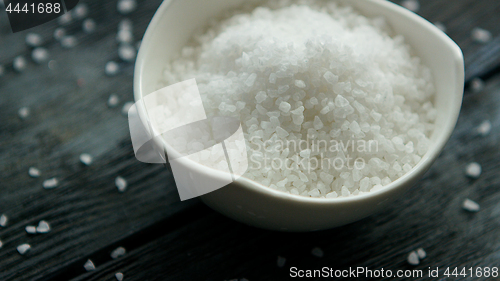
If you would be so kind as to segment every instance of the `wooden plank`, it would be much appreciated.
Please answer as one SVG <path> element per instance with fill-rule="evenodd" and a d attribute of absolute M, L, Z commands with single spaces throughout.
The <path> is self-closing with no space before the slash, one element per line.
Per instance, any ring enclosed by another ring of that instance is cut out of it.
<path fill-rule="evenodd" d="M 122 16 L 116 12 L 116 1 L 87 1 L 99 28 L 96 33 L 89 35 L 82 34 L 79 21 L 68 27 L 69 33 L 76 34 L 80 45 L 67 51 L 50 38 L 57 23 L 53 22 L 32 30 L 43 35 L 52 58 L 58 62 L 56 70 L 47 71 L 47 66 L 30 63 L 26 71 L 19 75 L 10 70 L 0 81 L 0 174 L 0 212 L 10 216 L 9 226 L 0 230 L 0 239 L 5 243 L 0 252 L 0 280 L 58 279 L 63 280 L 81 275 L 83 262 L 88 258 L 95 259 L 100 271 L 80 277 L 84 279 L 110 274 L 119 269 L 133 276 L 153 279 L 162 274 L 171 274 L 177 280 L 185 276 L 220 279 L 238 276 L 261 280 L 260 276 L 284 276 L 274 267 L 277 254 L 286 256 L 289 261 L 313 266 L 317 260 L 303 259 L 314 245 L 323 247 L 326 253 L 341 252 L 334 261 L 340 262 L 353 251 L 352 264 L 365 263 L 375 266 L 393 263 L 404 265 L 404 255 L 415 243 L 426 247 L 446 261 L 444 255 L 450 253 L 438 249 L 447 235 L 458 236 L 459 231 L 469 232 L 467 224 L 446 225 L 456 230 L 433 234 L 445 221 L 431 208 L 421 212 L 438 222 L 429 224 L 417 217 L 414 223 L 406 222 L 405 217 L 416 217 L 415 213 L 431 204 L 446 203 L 448 213 L 456 212 L 459 204 L 455 196 L 465 194 L 443 195 L 432 188 L 441 185 L 452 191 L 463 184 L 463 178 L 436 177 L 451 168 L 449 162 L 471 158 L 474 152 L 463 147 L 469 140 L 466 133 L 476 123 L 468 123 L 459 136 L 467 141 L 453 139 L 448 147 L 458 147 L 469 154 L 447 150 L 428 176 L 419 186 L 431 194 L 421 199 L 421 191 L 416 191 L 383 214 L 343 228 L 315 234 L 295 234 L 285 235 L 256 230 L 231 221 L 209 210 L 197 201 L 179 202 L 172 177 L 162 166 L 139 164 L 133 157 L 125 116 L 119 115 L 120 108 L 108 109 L 105 104 L 109 94 L 116 92 L 123 102 L 132 99 L 132 65 L 123 65 L 123 73 L 116 77 L 105 77 L 103 71 L 106 61 L 117 59 L 115 38 L 116 26 Z M 489 72 L 489 66 L 496 64 L 498 40 L 484 46 L 470 41 L 470 30 L 474 25 L 490 29 L 498 38 L 498 2 L 465 0 L 451 2 L 447 0 L 422 0 L 421 14 L 433 22 L 440 21 L 448 26 L 450 36 L 464 49 L 468 67 L 467 77 Z M 29 56 L 29 50 L 24 43 L 25 33 L 11 34 L 2 10 L 0 13 L 0 63 L 8 64 L 17 55 Z M 130 16 L 134 23 L 134 35 L 140 39 L 160 1 L 139 1 L 139 9 Z M 481 97 L 475 94 L 468 102 L 476 105 L 475 110 L 488 106 L 474 122 L 484 118 L 497 118 L 498 103 L 490 100 L 474 102 Z M 38 223 L 42 218 L 52 223 L 53 231 L 47 235 L 28 236 L 24 230 L 25 225 Z M 115 247 L 122 244 L 130 248 L 130 255 L 122 261 L 110 261 L 108 253 Z M 51 191 L 43 190 L 40 183 L 53 175 L 61 178 L 61 187 Z M 120 174 L 129 180 L 130 188 L 125 194 L 118 194 L 113 179 Z M 407 240 L 408 231 L 392 235 L 398 246 L 382 239 L 392 229 L 411 229 L 418 236 Z M 90 167 L 83 167 L 78 161 L 78 154 L 88 152 L 95 156 L 95 163 Z M 17 109 L 29 105 L 32 109 L 32 117 L 25 121 L 18 120 Z M 484 243 L 477 241 L 467 249 L 468 257 L 479 262 L 475 249 L 484 249 Z M 15 246 L 27 242 L 33 246 L 30 254 L 23 257 L 16 253 Z M 26 173 L 29 166 L 38 166 L 44 174 L 40 179 L 30 179 Z M 481 237 L 478 232 L 471 233 L 497 244 L 491 232 L 496 225 L 490 224 Z M 493 192 L 476 185 L 487 178 L 496 186 L 496 177 L 486 175 L 472 185 L 481 192 Z M 303 238 L 318 242 L 296 246 L 300 251 L 295 252 L 284 241 L 296 244 Z M 497 195 L 488 193 L 492 198 L 477 197 L 492 205 Z M 192 220 L 194 224 L 180 224 L 178 216 Z M 377 262 L 379 250 L 390 253 Z M 189 256 L 183 253 L 190 248 L 198 250 Z M 487 163 L 495 167 L 493 152 Z M 467 214 L 459 213 L 455 219 L 459 222 Z M 352 235 L 363 238 L 346 243 Z M 163 228 L 163 224 L 173 224 L 173 228 Z M 364 248 L 373 249 L 374 253 L 365 253 Z M 77 79 L 84 82 L 83 88 L 78 86 Z M 403 220 L 401 228 L 394 225 Z M 407 204 L 410 210 L 401 212 Z M 470 236 L 460 236 L 464 242 Z M 165 262 L 165 257 L 176 259 Z M 256 259 L 264 253 L 266 258 Z M 495 256 L 488 251 L 491 260 Z"/>
<path fill-rule="evenodd" d="M 205 207 L 186 217 L 194 221 L 190 224 L 181 226 L 140 247 L 131 247 L 127 255 L 117 260 L 108 259 L 97 265 L 97 271 L 79 276 L 76 280 L 111 280 L 116 272 L 123 272 L 127 280 L 227 280 L 241 278 L 252 280 L 285 280 L 289 275 L 291 266 L 301 269 L 320 269 L 325 266 L 335 269 L 366 267 L 372 270 L 380 269 L 391 270 L 395 275 L 398 270 L 421 269 L 425 275 L 411 280 L 429 280 L 427 273 L 429 267 L 438 268 L 442 278 L 446 267 L 498 267 L 498 256 L 500 252 L 500 238 L 497 233 L 500 226 L 500 180 L 498 176 L 500 152 L 498 142 L 500 135 L 500 75 L 489 82 L 484 92 L 466 96 L 460 120 L 449 144 L 435 164 L 422 180 L 402 198 L 394 203 L 388 210 L 355 223 L 331 230 L 311 233 L 282 233 L 253 228 L 227 219 Z M 413 267 L 406 263 L 407 253 L 423 246 L 428 256 L 419 266 Z M 483 173 L 478 180 L 467 179 L 464 174 L 465 164 L 477 160 L 483 167 Z M 480 137 L 472 132 L 485 118 L 493 122 L 493 132 L 487 137 Z M 462 210 L 461 205 L 465 198 L 470 198 L 481 204 L 481 212 L 473 214 Z M 310 252 L 315 246 L 324 250 L 324 258 L 313 257 Z M 277 256 L 286 257 L 286 265 L 282 268 L 277 267 Z M 380 280 L 410 280 L 406 278 L 380 278 Z M 346 280 L 360 280 L 360 278 L 346 278 Z M 471 281 L 476 278 L 464 278 Z"/>

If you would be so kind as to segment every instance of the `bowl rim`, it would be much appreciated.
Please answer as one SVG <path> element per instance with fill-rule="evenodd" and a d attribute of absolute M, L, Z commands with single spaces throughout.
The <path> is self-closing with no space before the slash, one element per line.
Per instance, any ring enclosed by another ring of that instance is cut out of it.
<path fill-rule="evenodd" d="M 363 201 L 386 195 L 404 186 L 406 182 L 414 182 L 424 173 L 428 170 L 440 154 L 448 141 L 456 125 L 460 111 L 463 98 L 464 80 L 464 59 L 463 54 L 460 48 L 450 37 L 440 30 L 433 24 L 420 16 L 392 2 L 384 0 L 357 0 L 356 5 L 363 1 L 372 3 L 390 11 L 404 16 L 406 19 L 411 20 L 422 26 L 442 40 L 448 47 L 452 53 L 455 60 L 454 65 L 457 77 L 455 77 L 456 88 L 456 92 L 451 94 L 457 98 L 456 105 L 451 110 L 444 125 L 445 127 L 442 132 L 431 144 L 428 150 L 417 164 L 408 172 L 394 181 L 380 189 L 353 196 L 330 198 L 309 197 L 287 193 L 270 188 L 243 176 L 235 180 L 231 185 L 236 183 L 242 187 L 264 195 L 297 203 L 311 204 L 340 204 Z M 180 0 L 165 0 L 158 9 L 150 23 L 143 38 L 134 69 L 134 99 L 137 101 L 144 97 L 142 90 L 143 74 L 145 66 L 146 55 L 145 50 L 154 35 L 156 29 L 159 25 L 161 18 L 173 2 Z M 181 161 L 190 165 L 189 169 L 208 176 L 221 179 L 223 176 L 227 177 L 227 173 L 210 168 L 184 157 Z M 148 116 L 138 107 L 140 116 L 148 118 Z M 331 0 L 339 2 L 347 2 L 344 0 Z M 168 144 L 162 143 L 163 146 Z"/>

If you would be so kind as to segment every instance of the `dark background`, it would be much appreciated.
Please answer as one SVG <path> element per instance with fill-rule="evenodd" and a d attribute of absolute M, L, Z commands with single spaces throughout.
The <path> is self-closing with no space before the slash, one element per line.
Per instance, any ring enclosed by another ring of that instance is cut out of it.
<path fill-rule="evenodd" d="M 121 114 L 121 106 L 127 101 L 133 101 L 133 64 L 121 63 L 122 73 L 112 78 L 103 74 L 106 61 L 118 60 L 116 36 L 118 22 L 125 17 L 116 12 L 117 1 L 85 0 L 90 8 L 89 16 L 97 22 L 97 31 L 89 35 L 82 32 L 80 19 L 66 29 L 78 38 L 78 46 L 64 50 L 52 35 L 58 24 L 54 21 L 24 32 L 12 34 L 4 9 L 0 7 L 0 63 L 7 67 L 5 75 L 0 78 L 0 211 L 9 217 L 8 226 L 0 229 L 3 246 L 0 250 L 0 280 L 114 280 L 115 272 L 123 272 L 126 280 L 225 280 L 245 278 L 249 280 L 286 280 L 291 266 L 307 269 L 319 269 L 324 266 L 340 269 L 359 266 L 397 270 L 439 268 L 442 281 L 445 267 L 500 267 L 500 146 L 500 0 L 421 0 L 420 14 L 432 22 L 444 22 L 448 35 L 462 47 L 466 61 L 466 80 L 479 76 L 485 80 L 485 89 L 476 93 L 467 88 L 457 127 L 443 153 L 423 179 L 403 197 L 383 212 L 346 226 L 314 233 L 280 233 L 253 228 L 231 220 L 209 209 L 197 199 L 180 202 L 171 172 L 160 165 L 149 165 L 138 162 L 133 155 L 126 117 Z M 38 65 L 29 60 L 31 51 L 24 41 L 27 31 L 42 34 L 56 68 L 50 70 L 46 63 Z M 133 22 L 136 41 L 140 40 L 161 0 L 138 1 L 138 9 L 128 16 Z M 493 41 L 484 45 L 472 41 L 470 32 L 476 26 L 492 31 Z M 36 225 L 42 218 L 50 223 L 53 230 L 49 234 L 28 235 L 23 228 L 28 225 Z M 408 252 L 422 246 L 429 256 L 418 266 L 410 266 L 406 261 Z M 470 180 L 464 176 L 465 164 L 478 161 L 484 169 L 480 179 Z M 30 62 L 23 74 L 12 71 L 12 59 L 23 54 Z M 482 205 L 479 213 L 468 213 L 460 207 L 466 197 Z M 488 137 L 477 136 L 476 127 L 487 118 L 494 126 Z M 114 183 L 116 175 L 128 179 L 129 187 L 125 193 L 119 193 Z M 108 254 L 119 245 L 127 248 L 126 256 L 113 261 Z M 42 189 L 42 181 L 57 176 L 61 184 L 53 190 Z M 121 98 L 120 107 L 109 109 L 105 103 L 112 92 Z M 78 157 L 82 152 L 94 155 L 94 163 L 89 167 L 82 166 Z M 28 242 L 33 248 L 24 257 L 17 253 L 16 246 Z M 16 111 L 24 106 L 31 107 L 31 117 L 22 121 Z M 42 171 L 42 176 L 36 179 L 29 177 L 27 170 L 33 165 Z M 82 265 L 91 258 L 98 270 L 86 273 Z M 310 254 L 313 247 L 323 248 L 324 257 L 318 258 Z M 286 258 L 286 265 L 280 269 L 276 263 L 278 255 Z"/>

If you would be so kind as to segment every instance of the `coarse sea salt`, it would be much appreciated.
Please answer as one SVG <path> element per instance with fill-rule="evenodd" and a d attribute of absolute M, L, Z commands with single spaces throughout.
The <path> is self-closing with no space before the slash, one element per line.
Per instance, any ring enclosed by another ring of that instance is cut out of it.
<path fill-rule="evenodd" d="M 28 234 L 35 234 L 37 233 L 36 228 L 35 226 L 26 226 L 25 229 Z"/>
<path fill-rule="evenodd" d="M 407 258 L 408 263 L 411 265 L 419 265 L 420 263 L 419 257 L 416 251 L 411 251 L 413 252 L 410 252 Z"/>
<path fill-rule="evenodd" d="M 491 122 L 489 120 L 485 120 L 477 127 L 477 131 L 480 135 L 484 137 L 485 136 L 489 135 L 490 131 L 491 133 L 492 126 Z"/>
<path fill-rule="evenodd" d="M 124 278 L 124 274 L 120 272 L 116 273 L 115 272 L 115 277 L 117 281 L 122 281 Z"/>
<path fill-rule="evenodd" d="M 36 228 L 36 232 L 42 234 L 50 232 L 51 229 L 49 223 L 46 221 L 42 220 L 42 222 L 41 220 Z"/>
<path fill-rule="evenodd" d="M 126 249 L 123 247 L 119 247 L 117 248 L 111 252 L 110 256 L 114 259 L 116 259 L 125 255 L 126 253 Z"/>
<path fill-rule="evenodd" d="M 475 162 L 474 162 L 467 164 L 465 171 L 466 175 L 467 176 L 471 178 L 476 179 L 481 175 L 482 171 L 482 169 L 479 163 Z"/>
<path fill-rule="evenodd" d="M 49 58 L 49 53 L 47 49 L 40 47 L 36 48 L 32 51 L 32 60 L 36 63 L 40 64 L 47 61 Z"/>
<path fill-rule="evenodd" d="M 292 0 L 284 1 L 272 0 L 252 10 L 236 11 L 224 20 L 212 22 L 207 32 L 194 38 L 191 44 L 184 47 L 179 56 L 164 67 L 164 86 L 196 78 L 207 116 L 229 116 L 240 119 L 247 144 L 249 168 L 244 176 L 262 184 L 290 194 L 321 198 L 349 197 L 380 189 L 407 173 L 422 159 L 431 144 L 429 137 L 433 130 L 437 112 L 432 103 L 435 91 L 430 70 L 416 58 L 402 36 L 395 35 L 383 18 L 368 18 L 356 12 L 353 8 L 339 5 L 333 1 Z M 159 112 L 158 131 L 169 128 L 170 124 L 162 124 L 164 112 Z M 223 157 L 211 161 L 223 163 Z"/>
<path fill-rule="evenodd" d="M 96 270 L 96 268 L 93 262 L 91 261 L 93 260 L 88 259 L 84 265 L 84 269 L 87 271 L 92 271 Z"/>
<path fill-rule="evenodd" d="M 119 97 L 115 94 L 111 94 L 108 99 L 107 103 L 108 107 L 113 108 L 114 108 L 118 105 L 120 101 Z"/>
<path fill-rule="evenodd" d="M 48 189 L 52 189 L 57 187 L 59 183 L 57 178 L 46 179 L 42 184 L 43 188 Z"/>
<path fill-rule="evenodd" d="M 5 227 L 7 226 L 8 218 L 5 214 L 2 214 L 0 217 L 0 225 L 1 227 Z"/>
<path fill-rule="evenodd" d="M 17 56 L 13 61 L 13 67 L 15 71 L 19 72 L 23 72 L 25 69 L 27 65 L 27 63 L 26 59 L 22 56 Z"/>
<path fill-rule="evenodd" d="M 79 158 L 80 162 L 87 166 L 89 166 L 91 165 L 93 161 L 93 157 L 89 154 L 88 153 L 84 153 L 79 156 Z"/>
<path fill-rule="evenodd" d="M 468 199 L 465 199 L 462 205 L 462 208 L 467 211 L 472 212 L 478 212 L 480 209 L 480 205 L 474 201 L 467 198 Z"/>
<path fill-rule="evenodd" d="M 27 119 L 30 115 L 30 108 L 26 107 L 23 107 L 19 109 L 18 112 L 19 117 L 24 120 L 25 119 Z"/>
<path fill-rule="evenodd" d="M 17 245 L 17 250 L 19 253 L 19 254 L 23 255 L 27 253 L 31 248 L 32 247 L 28 244 L 22 244 L 18 246 Z"/>
<path fill-rule="evenodd" d="M 423 248 L 419 248 L 416 250 L 417 256 L 418 254 L 419 259 L 424 259 L 428 256 L 427 255 L 424 249 Z"/>
<path fill-rule="evenodd" d="M 119 192 L 125 192 L 128 184 L 127 183 L 127 182 L 123 177 L 119 176 L 115 178 L 115 184 Z"/>

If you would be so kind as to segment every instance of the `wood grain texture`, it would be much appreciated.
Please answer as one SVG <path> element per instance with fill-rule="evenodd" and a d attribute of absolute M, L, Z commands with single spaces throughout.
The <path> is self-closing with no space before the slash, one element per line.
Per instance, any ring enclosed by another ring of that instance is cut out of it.
<path fill-rule="evenodd" d="M 88 36 L 81 31 L 81 21 L 73 22 L 66 30 L 76 36 L 80 44 L 72 49 L 64 49 L 51 37 L 57 22 L 52 22 L 29 31 L 40 33 L 46 40 L 44 45 L 58 65 L 54 70 L 30 62 L 24 73 L 13 73 L 10 64 L 14 57 L 21 55 L 29 58 L 30 50 L 24 43 L 25 32 L 12 34 L 2 10 L 0 10 L 0 63 L 8 66 L 7 74 L 0 78 L 0 212 L 9 216 L 9 226 L 0 229 L 0 239 L 4 244 L 0 251 L 0 280 L 113 280 L 114 272 L 123 271 L 126 280 L 226 280 L 245 277 L 250 280 L 285 280 L 290 266 L 306 269 L 317 269 L 327 265 L 339 269 L 351 266 L 367 266 L 371 269 L 412 269 L 405 261 L 408 252 L 420 246 L 425 248 L 429 256 L 418 268 L 454 266 L 499 266 L 500 248 L 499 226 L 500 209 L 499 174 L 500 78 L 495 73 L 500 65 L 500 2 L 485 0 L 421 0 L 421 15 L 433 22 L 442 22 L 448 27 L 447 33 L 462 47 L 465 56 L 467 80 L 478 75 L 487 79 L 486 89 L 479 93 L 467 92 L 458 126 L 444 152 L 428 173 L 409 193 L 384 212 L 347 226 L 315 233 L 287 234 L 260 230 L 237 223 L 214 212 L 196 200 L 180 202 L 171 173 L 162 166 L 142 164 L 135 160 L 130 142 L 126 117 L 120 113 L 122 103 L 132 100 L 133 65 L 121 63 L 122 73 L 115 77 L 105 77 L 104 66 L 108 60 L 117 60 L 116 28 L 121 16 L 116 11 L 116 1 L 89 0 L 90 16 L 96 20 L 99 30 Z M 139 1 L 139 9 L 129 16 L 133 20 L 135 40 L 140 40 L 151 18 L 161 1 L 157 0 Z M 476 25 L 492 31 L 494 40 L 485 45 L 472 42 L 470 32 Z M 25 226 L 34 224 L 43 219 L 48 220 L 53 229 L 49 234 L 32 236 L 24 231 Z M 471 161 L 478 161 L 483 167 L 483 174 L 478 180 L 472 181 L 464 177 L 464 166 Z M 489 137 L 481 138 L 475 134 L 475 128 L 485 119 L 491 120 L 494 129 Z M 482 210 L 476 214 L 465 213 L 459 206 L 468 197 L 480 203 Z M 129 181 L 129 188 L 123 195 L 116 190 L 114 180 L 119 174 Z M 43 180 L 54 176 L 60 179 L 61 185 L 53 190 L 44 190 L 41 185 Z M 128 255 L 113 261 L 108 254 L 118 246 L 127 247 Z M 121 97 L 120 107 L 112 109 L 107 108 L 106 101 L 112 92 Z M 92 166 L 86 167 L 79 163 L 78 155 L 85 152 L 95 156 Z M 22 105 L 31 107 L 31 117 L 23 121 L 18 118 L 17 111 Z M 15 248 L 21 243 L 30 243 L 33 249 L 25 256 L 18 255 Z M 42 170 L 42 177 L 33 180 L 26 172 L 31 165 Z M 90 258 L 95 262 L 98 271 L 86 273 L 82 265 Z M 321 247 L 326 255 L 321 259 L 311 256 L 312 247 Z M 287 258 L 285 268 L 277 268 L 277 255 Z"/>

